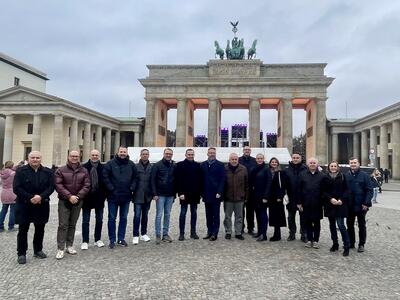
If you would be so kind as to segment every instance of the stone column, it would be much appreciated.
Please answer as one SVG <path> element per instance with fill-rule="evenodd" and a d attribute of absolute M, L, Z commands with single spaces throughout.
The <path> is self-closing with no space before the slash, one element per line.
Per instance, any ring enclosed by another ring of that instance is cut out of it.
<path fill-rule="evenodd" d="M 219 147 L 220 145 L 218 144 L 220 133 L 219 125 L 220 113 L 220 106 L 219 99 L 214 98 L 210 98 L 208 101 L 208 146 Z"/>
<path fill-rule="evenodd" d="M 249 104 L 249 143 L 250 147 L 254 147 L 259 148 L 260 146 L 260 100 L 257 98 L 253 99 L 250 99 Z"/>
<path fill-rule="evenodd" d="M 11 115 L 6 115 L 5 126 L 4 141 L 3 162 L 7 161 L 12 160 L 13 146 L 14 123 L 14 115 L 10 114 Z"/>
<path fill-rule="evenodd" d="M 392 135 L 391 139 L 392 151 L 392 178 L 396 180 L 400 180 L 400 120 L 394 120 L 392 124 Z"/>
<path fill-rule="evenodd" d="M 374 154 L 372 155 L 376 158 L 371 159 L 371 162 L 372 166 L 376 167 L 377 166 L 376 162 L 377 148 L 377 131 L 375 127 L 372 127 L 370 130 L 370 145 L 369 149 L 374 149 Z"/>
<path fill-rule="evenodd" d="M 146 113 L 145 126 L 145 130 L 144 145 L 147 147 L 152 147 L 156 145 L 156 132 L 157 128 L 155 128 L 155 124 L 156 112 L 155 113 L 157 99 L 153 98 L 146 98 Z"/>
<path fill-rule="evenodd" d="M 100 158 L 102 155 L 102 128 L 101 126 L 97 126 L 96 128 L 95 141 L 95 147 L 100 153 Z"/>
<path fill-rule="evenodd" d="M 338 134 L 336 133 L 334 134 L 332 134 L 332 160 L 337 161 L 339 160 L 339 142 Z"/>
<path fill-rule="evenodd" d="M 360 150 L 359 152 L 360 147 L 360 143 L 359 134 L 356 132 L 354 132 L 353 135 L 353 157 L 358 159 L 359 162 L 361 162 L 360 157 Z"/>
<path fill-rule="evenodd" d="M 127 147 L 126 134 L 126 132 L 121 132 L 120 135 L 121 142 L 121 146 L 123 146 Z"/>
<path fill-rule="evenodd" d="M 70 151 L 74 150 L 79 151 L 78 140 L 78 120 L 76 119 L 72 119 L 71 123 L 70 132 L 70 144 L 69 149 Z"/>
<path fill-rule="evenodd" d="M 53 164 L 56 166 L 61 166 L 62 162 L 62 154 L 63 132 L 64 128 L 63 123 L 63 115 L 57 113 L 54 117 L 54 121 L 53 140 Z"/>
<path fill-rule="evenodd" d="M 327 142 L 326 119 L 326 99 L 316 99 L 316 123 L 315 134 L 316 132 L 315 141 L 315 152 L 320 164 L 328 163 L 327 158 Z"/>
<path fill-rule="evenodd" d="M 109 128 L 106 129 L 105 142 L 105 161 L 106 161 L 110 160 L 111 150 L 111 129 Z"/>
<path fill-rule="evenodd" d="M 183 98 L 178 98 L 177 101 L 177 113 L 176 134 L 176 147 L 185 147 L 186 145 L 187 129 L 187 100 Z"/>
<path fill-rule="evenodd" d="M 380 159 L 380 163 L 379 167 L 383 169 L 388 168 L 389 168 L 388 159 L 388 133 L 387 124 L 382 124 L 380 127 L 380 154 L 379 152 Z"/>
<path fill-rule="evenodd" d="M 363 166 L 367 166 L 368 164 L 369 159 L 368 156 L 369 151 L 368 146 L 368 140 L 367 131 L 365 130 L 364 129 L 361 133 L 361 165 Z"/>
<path fill-rule="evenodd" d="M 117 153 L 120 146 L 121 146 L 120 137 L 120 133 L 119 131 L 115 131 L 114 142 L 114 147 L 113 154 L 116 154 Z"/>
<path fill-rule="evenodd" d="M 83 146 L 83 155 L 82 159 L 85 163 L 90 157 L 90 153 L 91 149 L 90 150 L 91 144 L 91 124 L 87 122 L 88 123 L 85 123 L 84 133 Z"/>
<path fill-rule="evenodd" d="M 138 132 L 134 132 L 134 147 L 140 147 L 140 133 Z"/>
<path fill-rule="evenodd" d="M 293 150 L 292 115 L 292 98 L 286 98 L 288 99 L 282 98 L 278 105 L 278 129 L 277 146 L 287 148 L 291 155 Z"/>
<path fill-rule="evenodd" d="M 32 143 L 32 151 L 40 151 L 41 141 L 41 132 L 42 118 L 40 114 L 34 114 L 33 117 L 33 124 Z"/>

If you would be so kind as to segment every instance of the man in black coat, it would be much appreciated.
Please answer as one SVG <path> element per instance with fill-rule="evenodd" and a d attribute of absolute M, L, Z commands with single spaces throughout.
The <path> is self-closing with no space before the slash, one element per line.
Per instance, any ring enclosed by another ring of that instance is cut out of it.
<path fill-rule="evenodd" d="M 90 159 L 82 166 L 87 169 L 91 180 L 91 186 L 88 194 L 83 202 L 82 211 L 82 241 L 81 250 L 88 250 L 90 220 L 91 210 L 95 209 L 95 221 L 94 244 L 98 247 L 104 247 L 104 244 L 101 239 L 101 236 L 103 220 L 104 203 L 106 198 L 106 189 L 103 178 L 103 166 L 100 161 L 100 154 L 98 150 L 95 149 L 90 152 Z"/>
<path fill-rule="evenodd" d="M 288 211 L 288 217 L 289 237 L 286 239 L 289 241 L 295 240 L 295 235 L 297 230 L 296 223 L 296 211 L 298 210 L 297 205 L 297 199 L 299 191 L 299 177 L 301 173 L 307 170 L 307 168 L 302 162 L 302 156 L 298 153 L 292 153 L 292 160 L 289 164 L 285 171 L 288 178 L 288 187 L 287 192 L 289 201 L 286 207 Z M 307 242 L 305 225 L 304 220 L 303 214 L 300 210 L 299 214 L 300 218 L 300 227 L 301 239 L 303 242 Z"/>
<path fill-rule="evenodd" d="M 42 251 L 45 225 L 48 221 L 49 217 L 49 208 L 50 196 L 53 192 L 55 187 L 54 182 L 54 176 L 53 171 L 41 165 L 41 153 L 38 151 L 32 151 L 28 156 L 28 164 L 17 169 L 13 184 L 13 190 L 16 195 L 16 208 L 15 212 L 16 222 L 19 226 L 17 241 L 18 264 L 26 264 L 26 252 L 28 248 L 27 237 L 30 225 L 30 223 L 34 223 L 35 231 L 33 241 L 34 257 L 42 259 L 48 256 Z"/>
<path fill-rule="evenodd" d="M 197 209 L 200 199 L 202 184 L 202 173 L 200 165 L 198 162 L 194 161 L 194 156 L 195 154 L 193 149 L 187 149 L 185 153 L 185 160 L 176 164 L 175 176 L 177 191 L 181 206 L 181 209 L 179 219 L 179 227 L 180 233 L 179 238 L 180 242 L 184 240 L 186 216 L 189 204 L 190 205 L 191 219 L 191 232 L 190 237 L 193 239 L 200 239 L 196 232 L 197 213 Z"/>
<path fill-rule="evenodd" d="M 254 231 L 254 223 L 255 207 L 253 206 L 253 202 L 248 201 L 244 204 L 243 208 L 242 229 L 242 233 L 244 230 L 245 226 L 244 222 L 244 218 L 246 215 L 248 233 L 253 235 Z M 243 165 L 246 167 L 248 174 L 251 174 L 251 172 L 257 165 L 257 163 L 255 158 L 251 156 L 251 149 L 248 145 L 243 148 L 243 154 L 239 159 L 239 164 Z"/>

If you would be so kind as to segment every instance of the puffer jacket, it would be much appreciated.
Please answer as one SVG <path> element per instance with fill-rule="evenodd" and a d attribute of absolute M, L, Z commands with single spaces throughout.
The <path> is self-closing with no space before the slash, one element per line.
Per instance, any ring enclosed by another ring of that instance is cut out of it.
<path fill-rule="evenodd" d="M 67 164 L 57 169 L 55 173 L 55 180 L 56 190 L 58 194 L 58 198 L 64 201 L 68 201 L 71 196 L 74 195 L 79 197 L 78 203 L 83 200 L 90 190 L 90 180 L 88 171 L 80 163 L 75 169 L 68 161 Z"/>

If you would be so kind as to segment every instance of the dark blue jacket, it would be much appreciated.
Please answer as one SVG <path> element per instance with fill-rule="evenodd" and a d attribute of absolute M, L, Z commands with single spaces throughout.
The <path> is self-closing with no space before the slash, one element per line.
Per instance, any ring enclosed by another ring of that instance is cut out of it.
<path fill-rule="evenodd" d="M 307 167 L 303 164 L 296 164 L 296 165 L 289 161 L 289 165 L 285 170 L 287 177 L 288 181 L 287 190 L 287 194 L 289 199 L 289 203 L 287 205 L 287 209 L 290 210 L 297 210 L 297 206 L 296 205 L 299 201 L 298 197 L 300 192 L 299 189 L 299 182 L 300 174 L 306 171 Z"/>
<path fill-rule="evenodd" d="M 243 165 L 247 168 L 248 174 L 250 174 L 253 169 L 257 166 L 257 163 L 255 158 L 250 156 L 248 157 L 247 157 L 243 155 L 239 158 L 239 163 Z"/>
<path fill-rule="evenodd" d="M 205 203 L 211 203 L 215 202 L 222 201 L 222 196 L 224 192 L 225 178 L 226 177 L 224 165 L 221 161 L 216 160 L 210 165 L 208 160 L 201 163 L 201 167 L 203 174 L 203 178 L 204 182 L 202 198 Z M 217 199 L 216 196 L 217 193 L 221 195 L 221 198 Z"/>
<path fill-rule="evenodd" d="M 350 211 L 357 213 L 362 210 L 362 205 L 366 205 L 368 207 L 372 206 L 371 200 L 373 196 L 373 189 L 370 178 L 364 171 L 358 170 L 353 173 L 350 169 L 346 175 L 346 181 L 349 188 L 351 192 L 351 204 L 349 207 Z"/>
<path fill-rule="evenodd" d="M 172 160 L 168 161 L 163 158 L 163 159 L 154 164 L 151 171 L 151 176 L 150 180 L 151 188 L 153 196 L 163 196 L 168 197 L 175 196 L 176 192 L 175 191 L 176 188 L 175 183 L 175 171 L 176 165 Z"/>

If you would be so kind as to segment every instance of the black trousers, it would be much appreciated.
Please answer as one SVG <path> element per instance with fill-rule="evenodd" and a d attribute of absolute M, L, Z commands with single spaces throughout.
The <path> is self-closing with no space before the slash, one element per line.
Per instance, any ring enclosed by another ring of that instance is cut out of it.
<path fill-rule="evenodd" d="M 17 237 L 17 250 L 18 256 L 22 255 L 26 255 L 26 254 L 28 247 L 28 243 L 27 238 L 30 225 L 30 223 L 25 223 L 27 224 L 19 224 L 19 229 Z M 43 243 L 44 233 L 45 224 L 42 224 L 34 223 L 35 229 L 33 241 L 33 245 L 34 253 L 41 251 L 42 251 L 43 247 Z"/>
<path fill-rule="evenodd" d="M 359 246 L 364 246 L 366 242 L 367 231 L 366 230 L 366 221 L 365 219 L 367 211 L 359 211 L 361 212 L 353 213 L 355 212 L 350 212 L 347 218 L 347 228 L 349 236 L 351 246 L 354 246 L 355 242 L 355 229 L 354 227 L 355 219 L 357 216 L 357 220 L 359 229 Z"/>
<path fill-rule="evenodd" d="M 321 228 L 320 224 L 320 220 L 312 220 L 306 219 L 308 220 L 305 220 L 306 225 L 307 237 L 308 241 L 317 242 L 319 242 L 320 232 Z"/>
<path fill-rule="evenodd" d="M 251 202 L 246 202 L 243 207 L 242 229 L 243 232 L 245 228 L 244 219 L 245 219 L 244 216 L 246 216 L 247 226 L 248 231 L 253 232 L 254 230 L 255 224 L 254 219 L 255 213 L 255 208 L 253 203 Z"/>
<path fill-rule="evenodd" d="M 295 235 L 297 230 L 296 223 L 296 214 L 297 210 L 293 209 L 288 210 L 288 215 L 287 220 L 288 218 L 288 224 L 290 235 Z M 302 212 L 299 212 L 300 220 L 300 230 L 301 236 L 305 236 L 306 234 L 306 226 L 304 217 Z"/>

